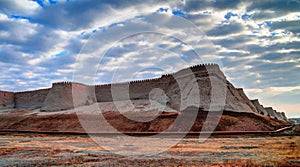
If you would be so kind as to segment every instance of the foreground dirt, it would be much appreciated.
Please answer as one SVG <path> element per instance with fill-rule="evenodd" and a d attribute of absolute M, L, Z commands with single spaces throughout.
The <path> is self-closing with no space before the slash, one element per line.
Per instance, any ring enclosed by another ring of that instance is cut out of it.
<path fill-rule="evenodd" d="M 116 129 L 122 132 L 160 132 L 170 128 L 173 132 L 186 131 L 180 126 L 192 120 L 195 120 L 190 131 L 198 132 L 202 130 L 229 131 L 270 131 L 292 125 L 286 121 L 282 121 L 271 118 L 249 113 L 224 112 L 221 114 L 217 113 L 207 116 L 207 112 L 200 112 L 195 116 L 188 110 L 182 113 L 176 112 L 166 112 L 160 113 L 155 111 L 139 112 L 126 113 L 127 117 L 117 112 L 105 112 L 103 115 L 107 122 Z M 29 110 L 18 109 L 5 113 L 0 113 L 0 129 L 5 130 L 22 130 L 45 131 L 69 131 L 84 132 L 81 123 L 78 119 L 76 113 L 52 114 L 39 115 L 37 114 L 28 114 Z M 85 113 L 81 114 L 80 118 L 90 122 L 95 122 L 95 132 L 101 131 L 105 130 L 105 126 L 102 121 L 97 121 L 96 113 L 90 114 Z M 178 117 L 180 115 L 186 118 L 184 122 L 173 124 Z M 135 121 L 127 118 L 137 117 L 140 119 L 149 120 L 151 121 Z M 207 123 L 205 129 L 204 129 L 202 124 Z M 96 127 L 102 127 L 98 130 Z M 213 125 L 218 123 L 216 127 Z"/>
<path fill-rule="evenodd" d="M 118 155 L 105 149 L 94 143 L 92 139 L 87 136 L 50 136 L 46 135 L 2 134 L 0 137 L 0 166 L 93 166 L 300 166 L 300 136 L 266 137 L 253 137 L 237 136 L 229 138 L 210 138 L 201 143 L 198 138 L 183 138 L 177 144 L 163 152 L 151 155 L 145 154 L 133 156 Z M 105 137 L 103 136 L 98 139 L 109 142 L 121 137 Z M 130 150 L 131 145 L 124 144 L 123 148 Z M 155 149 L 157 148 L 144 147 L 145 152 L 150 149 Z M 164 140 L 176 140 L 172 138 L 167 138 Z"/>

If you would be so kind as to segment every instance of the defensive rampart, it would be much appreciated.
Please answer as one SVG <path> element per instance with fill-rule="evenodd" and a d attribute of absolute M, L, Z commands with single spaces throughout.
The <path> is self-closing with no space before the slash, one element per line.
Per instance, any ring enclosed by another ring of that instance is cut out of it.
<path fill-rule="evenodd" d="M 15 93 L 14 98 L 14 107 L 17 108 L 38 108 L 42 107 L 43 104 L 50 90 L 50 88 L 48 89 L 43 89 L 31 91 L 19 92 Z"/>
<path fill-rule="evenodd" d="M 238 88 L 236 89 L 239 94 L 239 95 L 246 104 L 250 107 L 253 112 L 258 113 L 259 113 L 259 112 L 253 104 L 249 99 L 245 93 L 243 89 L 244 88 Z"/>
<path fill-rule="evenodd" d="M 199 100 L 200 108 L 205 111 L 218 111 L 223 110 L 237 112 L 250 112 L 278 119 L 286 119 L 284 113 L 277 112 L 270 108 L 265 108 L 256 100 L 249 100 L 242 88 L 235 88 L 226 78 L 217 64 L 202 64 L 186 68 L 172 74 L 163 75 L 159 78 L 141 80 L 122 83 L 116 83 L 92 86 L 85 85 L 80 83 L 66 82 L 53 83 L 52 88 L 33 91 L 19 92 L 15 93 L 11 92 L 0 92 L 0 109 L 7 108 L 39 108 L 43 111 L 59 111 L 85 105 L 89 105 L 98 102 L 105 102 L 131 99 L 132 100 L 149 99 L 156 100 L 160 103 L 163 103 L 174 109 L 179 111 L 184 109 L 189 106 L 188 101 Z M 198 88 L 196 92 L 193 88 L 196 84 Z"/>
<path fill-rule="evenodd" d="M 92 98 L 89 87 L 83 84 L 78 83 L 66 82 L 61 82 L 59 83 L 54 83 L 45 100 L 41 108 L 41 111 L 57 111 L 69 109 L 76 107 L 85 105 L 89 105 L 95 102 L 95 98 Z"/>
<path fill-rule="evenodd" d="M 13 108 L 14 106 L 14 94 L 13 92 L 1 91 L 0 92 L 0 109 Z"/>
<path fill-rule="evenodd" d="M 258 99 L 253 99 L 255 100 L 251 100 L 252 104 L 256 107 L 256 111 L 257 110 L 259 114 L 267 116 L 270 116 L 263 106 L 259 103 Z"/>

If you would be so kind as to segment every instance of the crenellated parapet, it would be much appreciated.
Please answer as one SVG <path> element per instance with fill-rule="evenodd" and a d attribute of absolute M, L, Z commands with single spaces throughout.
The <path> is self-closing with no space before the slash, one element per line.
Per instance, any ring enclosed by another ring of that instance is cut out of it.
<path fill-rule="evenodd" d="M 75 82 L 67 81 L 64 81 L 60 82 L 56 82 L 51 85 L 70 85 L 74 83 Z"/>
<path fill-rule="evenodd" d="M 89 86 L 81 83 L 68 81 L 64 81 L 62 82 L 56 82 L 52 84 L 52 87 L 59 86 L 70 87 L 78 85 L 76 86 L 78 86 L 82 85 L 80 86 Z"/>
<path fill-rule="evenodd" d="M 161 77 L 159 78 L 145 79 L 140 80 L 136 80 L 128 82 L 128 84 L 144 83 L 153 82 L 159 81 L 161 78 Z M 173 76 L 170 74 L 168 74 L 168 76 Z"/>
<path fill-rule="evenodd" d="M 205 70 L 209 68 L 212 69 L 219 69 L 219 65 L 214 63 L 206 63 L 204 64 L 199 64 L 189 67 L 189 68 L 193 70 L 194 69 L 201 70 Z"/>
<path fill-rule="evenodd" d="M 139 83 L 144 83 L 157 82 L 162 80 L 163 79 L 174 79 L 173 75 L 177 75 L 177 78 L 179 78 L 182 76 L 186 75 L 186 74 L 190 75 L 193 74 L 189 72 L 191 72 L 196 73 L 201 71 L 207 74 L 207 76 L 209 75 L 208 72 L 214 72 L 218 73 L 221 72 L 218 64 L 209 63 L 207 64 L 201 64 L 193 66 L 186 68 L 174 73 L 164 74 L 161 77 L 148 79 L 136 80 L 127 82 L 111 83 L 107 84 L 95 85 L 95 87 L 110 87 L 113 85 L 125 85 L 125 84 L 129 85 L 133 85 Z M 208 69 L 210 70 L 207 70 Z"/>

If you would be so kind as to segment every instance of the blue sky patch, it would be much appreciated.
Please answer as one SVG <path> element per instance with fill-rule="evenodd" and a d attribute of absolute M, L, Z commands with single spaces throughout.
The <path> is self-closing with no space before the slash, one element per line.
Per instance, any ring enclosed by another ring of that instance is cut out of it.
<path fill-rule="evenodd" d="M 67 50 L 63 50 L 65 51 L 62 51 L 54 55 L 54 57 L 61 57 L 66 55 L 70 52 Z"/>
<path fill-rule="evenodd" d="M 172 13 L 174 15 L 183 17 L 186 16 L 186 13 L 183 11 L 179 9 L 175 9 L 177 10 L 173 10 Z"/>
<path fill-rule="evenodd" d="M 12 18 L 17 19 L 23 19 L 31 21 L 33 19 L 31 17 L 18 15 L 12 14 L 14 15 L 9 16 Z"/>
<path fill-rule="evenodd" d="M 229 19 L 234 16 L 238 16 L 238 15 L 231 12 L 229 12 L 223 17 L 226 18 L 227 20 L 231 20 Z"/>
<path fill-rule="evenodd" d="M 159 10 L 158 8 L 156 12 L 161 12 L 159 13 L 167 12 L 169 8 L 159 8 Z"/>
<path fill-rule="evenodd" d="M 41 7 L 44 7 L 44 0 L 32 0 L 38 3 Z"/>
<path fill-rule="evenodd" d="M 253 16 L 246 13 L 241 16 L 241 17 L 244 21 L 249 19 Z"/>
<path fill-rule="evenodd" d="M 49 0 L 49 3 L 52 5 L 57 3 L 57 0 Z"/>

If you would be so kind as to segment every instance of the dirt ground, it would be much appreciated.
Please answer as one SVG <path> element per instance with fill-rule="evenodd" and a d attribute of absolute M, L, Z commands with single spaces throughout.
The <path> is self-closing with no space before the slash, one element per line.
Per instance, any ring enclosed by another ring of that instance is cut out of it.
<path fill-rule="evenodd" d="M 209 131 L 213 130 L 218 131 L 271 131 L 292 125 L 288 121 L 278 120 L 269 117 L 257 115 L 252 113 L 223 112 L 222 114 L 214 113 L 214 111 L 208 119 L 207 112 L 199 112 L 196 118 L 188 108 L 186 111 L 181 113 L 177 112 L 168 112 L 160 113 L 155 111 L 139 112 L 131 112 L 125 113 L 129 118 L 136 117 L 140 119 L 149 120 L 151 121 L 134 121 L 117 112 L 106 112 L 102 114 L 110 125 L 119 131 L 124 132 L 161 132 L 169 128 L 169 130 L 176 132 L 185 131 L 187 129 L 180 127 L 191 120 L 195 120 L 190 130 L 196 132 L 208 130 Z M 82 121 L 87 122 L 96 127 L 92 130 L 96 132 L 111 131 L 106 128 L 108 125 L 99 120 L 96 113 L 88 113 L 80 114 L 80 122 L 76 113 L 45 113 L 41 115 L 40 112 L 35 114 L 32 110 L 26 109 L 17 109 L 0 113 L 0 129 L 5 130 L 19 130 L 42 131 L 67 131 L 86 132 L 82 127 Z M 184 122 L 177 122 L 177 124 L 173 124 L 178 117 L 181 114 L 181 118 L 185 118 Z M 206 128 L 202 129 L 205 122 L 209 122 L 212 124 L 206 124 Z M 218 124 L 213 124 L 218 122 Z"/>
<path fill-rule="evenodd" d="M 300 136 L 279 136 L 275 137 L 267 136 L 261 136 L 253 137 L 245 136 L 217 137 L 209 138 L 203 142 L 199 142 L 199 138 L 183 138 L 177 144 L 163 152 L 156 154 L 144 154 L 127 156 L 115 154 L 98 145 L 88 136 L 41 135 L 37 134 L 0 134 L 0 166 L 300 166 Z M 109 143 L 117 138 L 122 140 L 122 137 L 114 136 L 105 137 L 100 135 L 97 139 Z M 132 145 L 124 143 L 122 148 L 126 149 L 130 152 Z M 167 138 L 161 142 L 176 140 L 173 138 Z M 159 149 L 157 148 L 144 147 L 145 152 L 150 149 Z"/>

